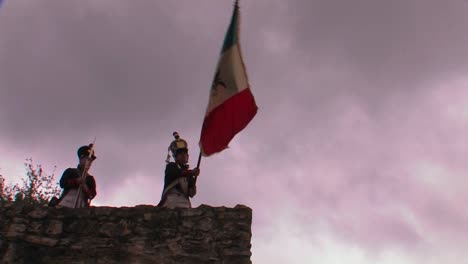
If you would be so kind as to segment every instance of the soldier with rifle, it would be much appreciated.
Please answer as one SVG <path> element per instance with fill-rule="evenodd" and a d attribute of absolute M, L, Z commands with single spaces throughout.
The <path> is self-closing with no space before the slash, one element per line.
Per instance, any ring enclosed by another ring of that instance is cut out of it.
<path fill-rule="evenodd" d="M 78 149 L 77 154 L 80 162 L 76 168 L 69 168 L 65 170 L 60 180 L 60 186 L 63 190 L 61 197 L 59 200 L 57 207 L 63 207 L 78 208 L 89 207 L 91 200 L 97 195 L 95 178 L 87 172 L 96 158 L 93 148 L 94 143 L 87 146 L 83 146 Z"/>
<path fill-rule="evenodd" d="M 176 208 L 174 207 L 191 208 L 190 198 L 194 197 L 196 193 L 196 180 L 200 172 L 199 168 L 189 169 L 188 160 L 189 158 L 187 142 L 179 136 L 178 132 L 174 132 L 173 135 L 175 139 L 170 145 L 168 149 L 175 161 L 170 163 L 170 156 L 169 152 L 166 162 L 164 185 L 163 194 L 162 192 L 161 200 L 158 205 L 159 207 Z"/>

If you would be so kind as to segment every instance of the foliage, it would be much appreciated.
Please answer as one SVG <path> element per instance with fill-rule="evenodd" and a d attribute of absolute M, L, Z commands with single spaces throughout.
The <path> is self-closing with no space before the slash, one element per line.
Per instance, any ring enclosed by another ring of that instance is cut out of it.
<path fill-rule="evenodd" d="M 5 178 L 0 173 L 0 205 L 12 203 L 18 204 L 20 203 L 34 205 L 47 205 L 51 198 L 55 196 L 59 196 L 61 191 L 57 182 L 55 182 L 54 173 L 50 174 L 46 174 L 43 170 L 41 165 L 34 166 L 32 158 L 26 160 L 24 165 L 26 169 L 26 178 L 22 178 L 22 185 L 16 184 L 15 185 L 7 184 Z"/>

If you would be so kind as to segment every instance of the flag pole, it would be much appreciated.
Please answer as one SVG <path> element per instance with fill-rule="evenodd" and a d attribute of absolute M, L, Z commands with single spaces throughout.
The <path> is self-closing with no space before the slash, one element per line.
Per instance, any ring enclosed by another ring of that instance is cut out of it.
<path fill-rule="evenodd" d="M 89 153 L 86 161 L 85 162 L 85 166 L 83 169 L 82 174 L 79 179 L 80 179 L 80 182 L 83 180 L 85 180 L 87 176 L 87 171 L 86 171 L 89 167 L 89 162 L 90 164 L 89 158 L 93 155 L 95 142 L 96 142 L 96 136 L 93 141 L 93 143 L 89 144 L 90 149 L 90 153 Z M 80 184 L 78 190 L 77 194 L 75 198 L 74 208 L 77 208 L 78 203 L 79 199 L 80 196 L 83 195 L 82 192 L 82 185 Z"/>
<path fill-rule="evenodd" d="M 197 165 L 196 168 L 198 169 L 200 166 L 202 154 L 200 149 Z"/>

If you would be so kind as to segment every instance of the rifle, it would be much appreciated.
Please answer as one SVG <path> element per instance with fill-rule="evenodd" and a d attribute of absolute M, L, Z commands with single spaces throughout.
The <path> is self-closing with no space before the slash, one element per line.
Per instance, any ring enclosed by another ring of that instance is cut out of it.
<path fill-rule="evenodd" d="M 80 183 L 76 196 L 74 204 L 74 208 L 77 208 L 79 199 L 82 194 L 82 186 L 81 182 L 84 181 L 86 185 L 86 183 L 85 179 L 87 175 L 87 170 L 89 167 L 90 162 L 91 158 L 94 153 L 94 146 L 96 139 L 95 137 L 94 142 L 88 145 L 90 149 L 88 156 L 85 162 L 85 166 L 79 179 Z M 87 203 L 89 204 L 88 200 Z"/>

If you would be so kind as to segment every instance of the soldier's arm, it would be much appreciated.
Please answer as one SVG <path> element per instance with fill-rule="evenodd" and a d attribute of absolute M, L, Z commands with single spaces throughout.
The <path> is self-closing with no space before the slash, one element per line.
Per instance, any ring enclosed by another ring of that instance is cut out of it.
<path fill-rule="evenodd" d="M 93 199 L 97 194 L 96 188 L 96 184 L 95 180 L 93 176 L 88 176 L 86 179 L 86 187 L 84 191 L 85 191 L 87 196 L 89 199 Z"/>
<path fill-rule="evenodd" d="M 61 188 L 71 188 L 78 187 L 79 185 L 79 181 L 77 178 L 73 178 L 74 171 L 70 168 L 69 168 L 65 170 L 61 178 L 59 183 Z"/>
<path fill-rule="evenodd" d="M 197 168 L 195 168 L 191 170 L 187 169 L 183 171 L 181 176 L 183 177 L 198 176 L 200 172 L 201 171 Z"/>

